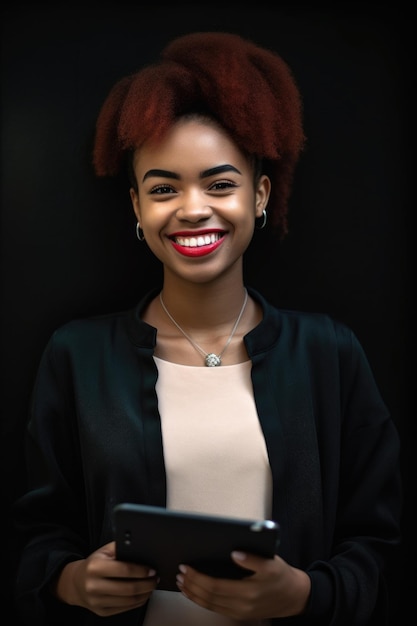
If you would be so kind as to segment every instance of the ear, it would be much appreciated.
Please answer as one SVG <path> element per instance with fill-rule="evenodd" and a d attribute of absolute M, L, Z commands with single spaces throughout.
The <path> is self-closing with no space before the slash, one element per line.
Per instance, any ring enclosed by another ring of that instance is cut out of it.
<path fill-rule="evenodd" d="M 271 188 L 271 182 L 268 176 L 262 175 L 258 183 L 256 191 L 255 209 L 255 213 L 256 217 L 261 217 L 264 209 L 267 205 L 269 199 Z"/>
<path fill-rule="evenodd" d="M 132 186 L 129 191 L 130 192 L 130 196 L 133 208 L 134 211 L 138 222 L 140 222 L 140 207 L 138 194 Z"/>

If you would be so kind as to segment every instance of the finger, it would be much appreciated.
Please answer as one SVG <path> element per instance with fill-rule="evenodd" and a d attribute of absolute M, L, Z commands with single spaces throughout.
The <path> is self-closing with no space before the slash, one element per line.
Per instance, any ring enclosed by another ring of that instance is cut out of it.
<path fill-rule="evenodd" d="M 230 554 L 232 558 L 238 566 L 242 568 L 247 570 L 256 571 L 256 566 L 259 566 L 259 557 L 240 551 L 234 551 Z"/>
<path fill-rule="evenodd" d="M 177 577 L 177 585 L 181 593 L 191 601 L 208 610 L 213 611 L 221 615 L 231 618 L 237 615 L 234 606 L 237 602 L 236 590 L 231 589 L 237 581 L 213 578 L 199 572 L 189 567 L 182 566 Z"/>
<path fill-rule="evenodd" d="M 248 573 L 258 573 L 266 571 L 270 571 L 271 566 L 273 566 L 275 561 L 278 557 L 273 558 L 275 559 L 262 557 L 253 554 L 240 551 L 233 551 L 231 554 L 233 561 L 240 567 L 248 571 Z"/>
<path fill-rule="evenodd" d="M 96 554 L 103 557 L 108 558 L 114 559 L 116 557 L 115 542 L 115 540 L 104 545 L 96 551 Z"/>
<path fill-rule="evenodd" d="M 147 595 L 155 589 L 157 584 L 157 579 L 154 577 L 150 578 L 139 578 L 141 579 L 133 578 L 109 578 L 104 581 L 101 590 L 102 592 L 110 595 L 122 597 Z"/>
<path fill-rule="evenodd" d="M 152 579 L 156 578 L 157 573 L 155 569 L 150 568 L 146 565 L 137 564 L 128 562 L 121 561 L 117 561 L 109 577 L 117 578 L 122 579 L 138 579 L 136 580 Z"/>
<path fill-rule="evenodd" d="M 195 600 L 197 598 L 206 600 L 215 597 L 229 597 L 237 594 L 237 584 L 240 582 L 232 579 L 224 579 L 212 577 L 198 571 L 187 565 L 180 565 L 176 580 L 178 588 L 186 595 Z"/>

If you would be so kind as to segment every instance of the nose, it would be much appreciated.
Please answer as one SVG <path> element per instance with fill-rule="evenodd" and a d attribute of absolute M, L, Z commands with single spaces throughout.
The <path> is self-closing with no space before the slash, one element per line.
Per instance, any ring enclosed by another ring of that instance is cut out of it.
<path fill-rule="evenodd" d="M 207 219 L 212 215 L 213 211 L 212 207 L 207 204 L 207 198 L 202 198 L 197 194 L 190 194 L 182 198 L 182 201 L 176 212 L 177 218 L 182 221 L 188 221 L 194 223 Z"/>

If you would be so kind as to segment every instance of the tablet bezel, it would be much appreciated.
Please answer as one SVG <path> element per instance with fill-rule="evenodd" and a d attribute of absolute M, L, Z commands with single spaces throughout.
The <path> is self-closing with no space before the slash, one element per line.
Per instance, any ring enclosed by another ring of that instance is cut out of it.
<path fill-rule="evenodd" d="M 131 503 L 122 503 L 115 506 L 113 512 L 114 535 L 116 543 L 116 559 L 140 563 L 155 569 L 160 579 L 158 589 L 178 591 L 175 581 L 178 567 L 182 562 L 213 576 L 224 578 L 240 578 L 250 575 L 252 571 L 240 567 L 232 560 L 230 555 L 233 549 L 252 553 L 271 559 L 278 550 L 280 536 L 278 523 L 271 520 L 239 518 L 173 510 L 161 507 Z"/>

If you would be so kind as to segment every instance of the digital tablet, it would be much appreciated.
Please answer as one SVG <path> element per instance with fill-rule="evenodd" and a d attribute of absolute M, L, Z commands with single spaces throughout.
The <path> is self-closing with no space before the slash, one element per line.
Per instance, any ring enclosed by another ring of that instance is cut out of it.
<path fill-rule="evenodd" d="M 113 517 L 117 559 L 144 564 L 155 569 L 160 579 L 158 589 L 178 591 L 175 581 L 179 564 L 187 564 L 200 571 L 215 577 L 238 579 L 253 573 L 235 564 L 230 555 L 233 550 L 240 550 L 272 559 L 279 545 L 279 526 L 275 521 L 237 518 L 178 511 L 154 506 L 125 503 L 114 506 Z"/>

